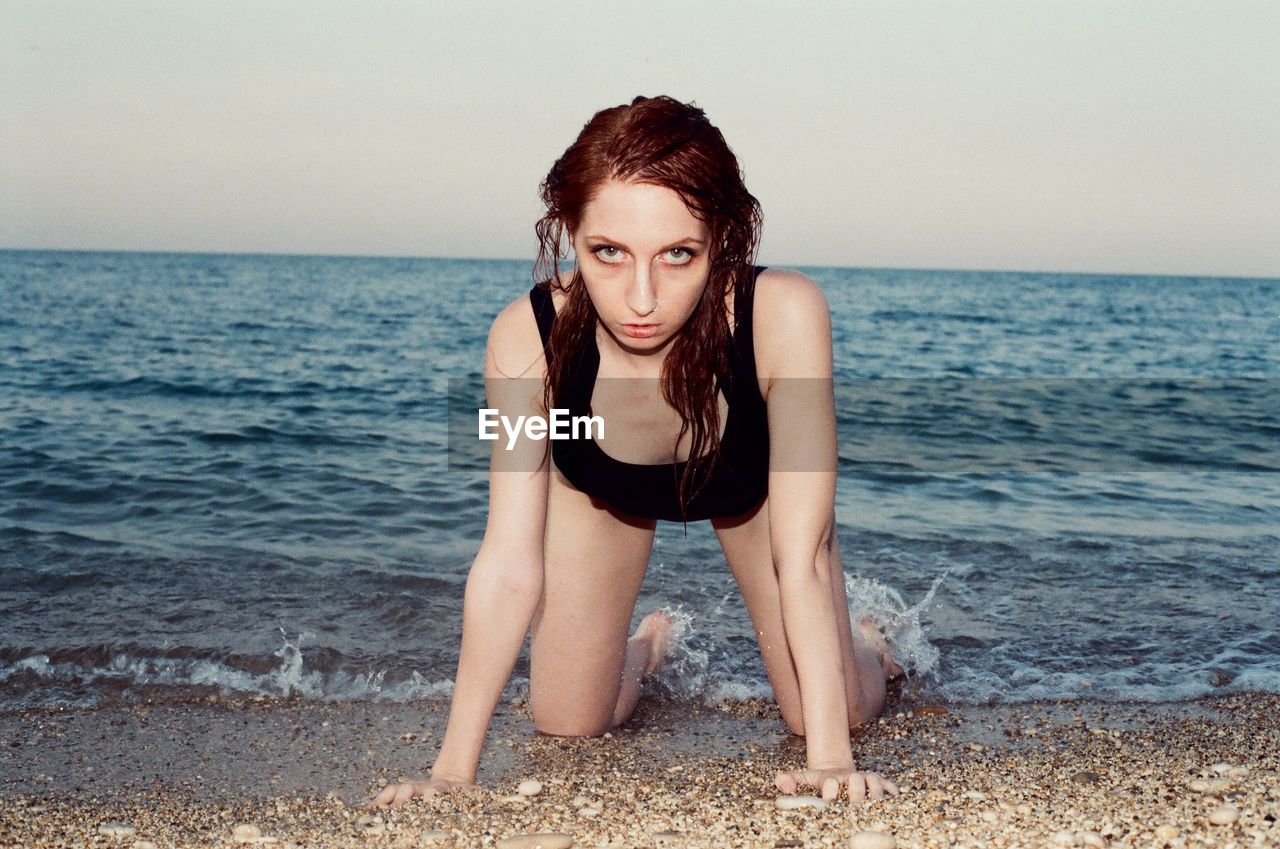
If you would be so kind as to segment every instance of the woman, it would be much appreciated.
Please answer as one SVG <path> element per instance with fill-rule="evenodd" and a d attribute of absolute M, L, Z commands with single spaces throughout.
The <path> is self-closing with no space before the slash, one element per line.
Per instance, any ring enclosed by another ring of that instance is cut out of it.
<path fill-rule="evenodd" d="M 446 735 L 429 778 L 386 787 L 372 802 L 384 806 L 473 784 L 487 727 L 530 626 L 530 700 L 535 726 L 547 735 L 596 736 L 625 721 L 635 708 L 643 679 L 657 670 L 666 649 L 672 620 L 660 611 L 646 617 L 629 640 L 627 632 L 648 562 L 657 519 L 710 519 L 748 607 L 772 687 L 789 730 L 806 737 L 808 768 L 776 776 L 776 787 L 785 794 L 809 784 L 833 799 L 844 786 L 853 801 L 898 792 L 894 783 L 854 764 L 848 730 L 880 713 L 893 666 L 880 633 L 865 620 L 855 640 L 847 609 L 834 516 L 836 448 L 829 311 L 819 288 L 802 274 L 752 267 L 760 230 L 759 204 L 743 185 L 736 158 L 700 109 L 661 96 L 598 112 L 552 169 L 542 186 L 547 213 L 539 223 L 541 283 L 498 314 L 489 333 L 485 372 L 489 403 L 507 415 L 546 416 L 552 407 L 602 417 L 607 438 L 551 442 L 551 463 L 545 462 L 545 443 L 523 438 L 511 451 L 501 439 L 493 445 L 488 524 L 465 590 L 461 652 Z M 575 257 L 572 275 L 559 268 L 567 241 Z"/>

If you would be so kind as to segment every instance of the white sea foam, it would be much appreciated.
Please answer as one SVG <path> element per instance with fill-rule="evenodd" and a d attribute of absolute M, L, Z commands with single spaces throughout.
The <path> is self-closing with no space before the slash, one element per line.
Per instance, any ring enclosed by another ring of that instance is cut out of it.
<path fill-rule="evenodd" d="M 921 599 L 909 605 L 895 588 L 860 576 L 846 580 L 851 620 L 868 617 L 884 630 L 895 658 L 919 684 L 919 695 L 964 703 L 1018 702 L 1065 699 L 1133 700 L 1151 702 L 1181 701 L 1205 695 L 1235 692 L 1280 692 L 1280 660 L 1229 647 L 1209 658 L 1184 662 L 1150 661 L 1113 668 L 1105 657 L 1068 659 L 1071 669 L 1052 668 L 1050 660 L 1019 658 L 998 648 L 985 650 L 966 663 L 940 661 L 938 648 L 928 641 L 922 617 L 933 608 L 935 594 L 947 579 L 944 573 Z M 388 684 L 388 669 L 310 668 L 303 649 L 308 633 L 290 635 L 281 629 L 281 645 L 272 653 L 279 662 L 262 671 L 250 671 L 220 659 L 157 657 L 118 652 L 96 667 L 70 661 L 52 662 L 48 654 L 33 654 L 0 665 L 0 701 L 8 705 L 93 706 L 103 691 L 113 691 L 129 701 L 129 690 L 159 687 L 211 689 L 224 695 L 247 694 L 326 701 L 371 700 L 399 702 L 450 696 L 453 680 L 416 671 L 400 672 Z M 700 628 L 698 622 L 720 621 L 711 613 L 698 614 L 678 606 L 666 609 L 675 621 L 666 664 L 650 686 L 660 696 L 712 705 L 773 696 L 758 657 L 731 659 L 710 628 Z M 507 701 L 528 690 L 528 679 L 515 675 L 503 692 Z M 1230 680 L 1221 680 L 1222 669 L 1231 669 Z"/>
<path fill-rule="evenodd" d="M 1207 674 L 1161 664 L 1165 669 L 1140 668 L 1106 672 L 1056 672 L 1025 665 L 1006 677 L 993 671 L 962 666 L 948 671 L 946 679 L 935 688 L 936 694 L 948 700 L 964 703 L 1010 703 L 1046 700 L 1088 700 L 1154 702 L 1183 701 L 1214 693 L 1231 692 L 1246 689 L 1269 689 L 1265 687 L 1241 687 L 1237 681 L 1224 688 L 1214 688 Z M 1280 677 L 1272 673 L 1269 677 L 1271 692 L 1280 682 Z"/>
<path fill-rule="evenodd" d="M 703 699 L 705 703 L 714 705 L 726 702 L 737 702 L 752 699 L 763 699 L 772 700 L 773 694 L 772 689 L 767 680 L 759 681 L 721 680 L 712 683 L 708 686 Z"/>
<path fill-rule="evenodd" d="M 335 670 L 328 672 L 306 668 L 302 650 L 303 634 L 291 639 L 281 628 L 282 644 L 273 654 L 280 659 L 279 665 L 258 674 L 214 659 L 135 656 L 126 652 L 114 654 L 104 666 L 88 667 L 72 662 L 51 662 L 48 654 L 36 654 L 0 666 L 0 684 L 24 674 L 64 688 L 38 703 L 54 706 L 61 704 L 83 706 L 96 703 L 93 697 L 67 697 L 64 690 L 110 686 L 119 689 L 137 687 L 213 688 L 223 695 L 244 694 L 335 701 L 363 699 L 402 701 L 450 695 L 453 685 L 452 679 L 429 679 L 414 671 L 405 679 L 390 685 L 385 684 L 386 671 L 372 670 L 361 672 Z"/>

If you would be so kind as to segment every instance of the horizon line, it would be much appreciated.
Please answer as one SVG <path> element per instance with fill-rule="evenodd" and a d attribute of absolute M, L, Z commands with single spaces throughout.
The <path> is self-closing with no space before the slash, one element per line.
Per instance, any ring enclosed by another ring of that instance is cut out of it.
<path fill-rule="evenodd" d="M 251 250 L 247 251 L 115 248 L 65 248 L 0 246 L 0 253 L 59 253 L 224 256 L 246 256 L 292 258 L 341 259 L 376 259 L 515 262 L 534 264 L 533 258 L 486 256 L 452 256 L 417 254 L 337 253 L 317 253 Z M 815 263 L 795 263 L 781 262 L 773 265 L 787 268 L 806 269 L 876 271 L 966 272 L 996 274 L 1027 274 L 1063 276 L 1148 277 L 1194 279 L 1260 280 L 1280 280 L 1280 275 L 1177 273 L 1078 270 L 1022 269 L 952 266 L 906 266 L 838 265 Z"/>

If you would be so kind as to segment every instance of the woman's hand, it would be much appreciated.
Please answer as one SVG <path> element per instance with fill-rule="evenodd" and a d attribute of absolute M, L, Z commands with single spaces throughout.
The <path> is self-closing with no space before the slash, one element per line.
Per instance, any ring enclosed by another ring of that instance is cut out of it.
<path fill-rule="evenodd" d="M 368 804 L 372 807 L 386 806 L 395 808 L 414 796 L 429 797 L 455 791 L 470 791 L 478 789 L 478 785 L 461 779 L 441 778 L 431 778 L 397 784 L 388 785 Z"/>
<path fill-rule="evenodd" d="M 786 795 L 794 795 L 799 786 L 806 785 L 819 789 L 823 799 L 833 800 L 839 797 L 841 787 L 847 787 L 850 802 L 861 802 L 868 799 L 877 800 L 887 795 L 896 795 L 900 791 L 895 783 L 875 772 L 855 770 L 851 765 L 846 767 L 820 768 L 809 768 L 804 770 L 779 773 L 775 779 L 775 785 L 778 791 Z"/>

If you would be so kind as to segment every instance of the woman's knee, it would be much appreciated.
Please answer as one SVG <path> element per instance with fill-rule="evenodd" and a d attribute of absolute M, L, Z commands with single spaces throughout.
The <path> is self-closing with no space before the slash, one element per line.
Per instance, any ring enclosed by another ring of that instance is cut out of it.
<path fill-rule="evenodd" d="M 590 719 L 570 718 L 553 716 L 549 717 L 538 717 L 535 713 L 534 722 L 535 727 L 540 733 L 552 736 L 569 737 L 601 737 L 611 729 L 610 723 L 611 717 L 602 722 Z"/>
<path fill-rule="evenodd" d="M 580 706 L 576 710 L 564 704 L 553 705 L 547 704 L 540 704 L 538 699 L 531 699 L 530 704 L 534 726 L 541 733 L 553 736 L 572 737 L 600 737 L 612 728 L 612 709 L 607 713 L 588 711 L 583 711 Z"/>
<path fill-rule="evenodd" d="M 780 705 L 783 721 L 785 725 L 792 734 L 801 737 L 805 737 L 805 726 L 803 716 L 798 709 L 787 710 Z"/>

